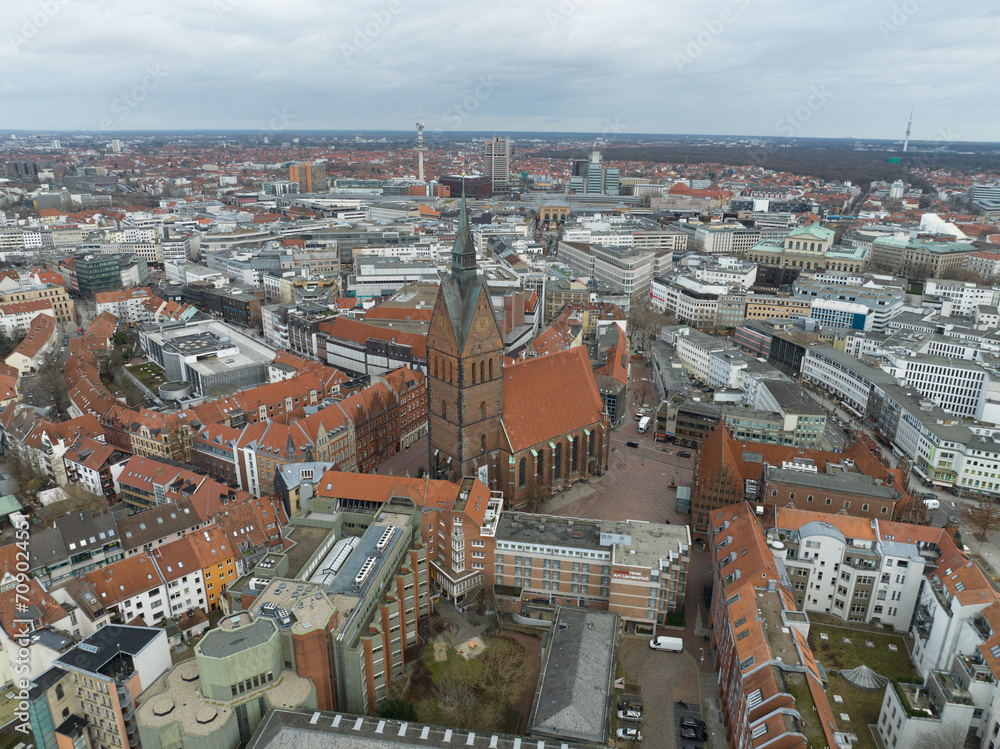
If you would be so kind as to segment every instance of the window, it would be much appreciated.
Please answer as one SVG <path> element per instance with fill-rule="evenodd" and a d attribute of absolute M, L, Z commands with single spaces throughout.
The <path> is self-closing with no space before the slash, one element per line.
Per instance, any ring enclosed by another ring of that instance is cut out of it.
<path fill-rule="evenodd" d="M 571 467 L 573 471 L 576 471 L 578 467 L 578 449 L 579 437 L 572 439 L 571 444 Z"/>
<path fill-rule="evenodd" d="M 526 458 L 522 457 L 519 462 L 518 479 L 518 484 L 519 488 L 524 488 L 526 481 Z"/>
<path fill-rule="evenodd" d="M 487 415 L 487 409 L 485 401 L 483 401 L 480 406 L 480 410 L 481 418 L 485 419 Z"/>
<path fill-rule="evenodd" d="M 489 380 L 494 379 L 494 366 L 493 361 L 491 358 L 488 362 L 488 374 Z"/>
<path fill-rule="evenodd" d="M 443 400 L 441 402 L 441 414 L 443 418 L 447 418 L 447 402 Z"/>
<path fill-rule="evenodd" d="M 539 451 L 537 455 L 536 464 L 536 475 L 540 477 L 543 476 L 544 462 L 544 452 Z"/>
<path fill-rule="evenodd" d="M 484 434 L 482 435 L 481 436 L 481 452 L 484 453 L 486 452 L 486 435 Z"/>
<path fill-rule="evenodd" d="M 562 443 L 560 442 L 555 447 L 553 455 L 553 479 L 556 480 L 561 478 L 561 461 Z"/>

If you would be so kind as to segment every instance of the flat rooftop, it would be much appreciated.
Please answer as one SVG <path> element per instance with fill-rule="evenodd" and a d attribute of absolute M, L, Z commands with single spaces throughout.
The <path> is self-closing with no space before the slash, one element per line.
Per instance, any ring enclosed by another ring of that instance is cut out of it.
<path fill-rule="evenodd" d="M 197 355 L 211 352 L 231 345 L 211 332 L 203 332 L 190 335 L 171 338 L 164 346 L 185 355 Z"/>
<path fill-rule="evenodd" d="M 772 656 L 790 666 L 801 666 L 802 662 L 795 639 L 790 627 L 786 625 L 782 618 L 782 612 L 785 607 L 780 594 L 777 590 L 756 589 L 757 603 L 758 612 L 763 625 L 765 637 L 771 650 Z"/>
<path fill-rule="evenodd" d="M 314 691 L 311 681 L 285 669 L 275 676 L 274 681 L 230 701 L 206 699 L 202 694 L 196 659 L 188 659 L 165 673 L 144 693 L 142 703 L 137 709 L 139 725 L 155 729 L 162 729 L 176 722 L 180 722 L 183 733 L 190 736 L 208 737 L 230 720 L 237 703 L 242 703 L 253 697 L 264 697 L 268 705 L 275 709 L 292 709 L 306 702 Z"/>
<path fill-rule="evenodd" d="M 500 517 L 496 534 L 497 541 L 501 541 L 597 550 L 609 550 L 601 545 L 601 521 L 585 520 L 581 519 L 513 512 L 504 512 Z"/>
<path fill-rule="evenodd" d="M 602 533 L 628 534 L 631 543 L 614 543 L 613 561 L 617 564 L 621 564 L 659 570 L 662 562 L 675 562 L 690 546 L 690 534 L 689 527 L 685 525 L 669 525 L 653 523 L 604 521 L 601 525 Z"/>
<path fill-rule="evenodd" d="M 327 749 L 332 746 L 341 749 L 396 749 L 417 747 L 489 749 L 581 749 L 581 745 L 561 741 L 519 737 L 501 734 L 481 733 L 371 717 L 321 711 L 297 711 L 276 709 L 269 712 L 247 744 L 247 749 Z"/>
<path fill-rule="evenodd" d="M 760 386 L 767 389 L 786 413 L 809 416 L 826 416 L 825 412 L 801 385 L 795 382 L 780 380 L 768 380 Z"/>
<path fill-rule="evenodd" d="M 765 470 L 765 480 L 769 485 L 771 482 L 815 489 L 819 491 L 826 491 L 846 493 L 870 497 L 874 499 L 894 499 L 898 493 L 893 487 L 886 484 L 877 484 L 873 478 L 864 474 L 839 471 L 828 473 L 814 473 L 792 469 L 785 469 L 775 466 L 767 466 Z"/>
<path fill-rule="evenodd" d="M 216 658 L 225 658 L 242 651 L 265 643 L 277 632 L 277 626 L 273 620 L 262 618 L 253 619 L 245 612 L 222 619 L 219 626 L 207 632 L 197 647 L 197 652 L 207 657 Z"/>
<path fill-rule="evenodd" d="M 325 628 L 334 611 L 334 607 L 321 586 L 287 578 L 275 578 L 255 599 L 247 611 L 265 621 L 272 621 L 260 613 L 263 604 L 273 604 L 276 609 L 288 612 L 292 617 L 291 630 L 293 634 L 303 634 L 315 628 Z"/>

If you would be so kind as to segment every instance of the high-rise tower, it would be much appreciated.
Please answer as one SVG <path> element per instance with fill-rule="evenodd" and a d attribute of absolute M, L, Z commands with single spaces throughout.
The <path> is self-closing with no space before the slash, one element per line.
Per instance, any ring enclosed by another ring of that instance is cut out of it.
<path fill-rule="evenodd" d="M 910 137 L 912 124 L 913 110 L 911 109 L 910 117 L 909 118 L 905 135 L 903 147 L 903 153 L 907 152 L 908 148 L 908 144 Z"/>
<path fill-rule="evenodd" d="M 417 131 L 417 144 L 415 149 L 418 156 L 418 181 L 422 183 L 424 182 L 424 152 L 427 148 L 424 144 L 423 136 L 424 124 L 419 121 L 416 123 Z"/>
<path fill-rule="evenodd" d="M 510 189 L 510 137 L 495 136 L 484 141 L 484 175 L 491 180 L 494 195 L 508 193 Z"/>

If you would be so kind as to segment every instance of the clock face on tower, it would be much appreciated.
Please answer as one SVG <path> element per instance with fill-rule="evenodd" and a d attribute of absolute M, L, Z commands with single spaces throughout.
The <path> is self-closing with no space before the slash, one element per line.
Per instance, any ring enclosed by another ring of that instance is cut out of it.
<path fill-rule="evenodd" d="M 481 317 L 474 323 L 474 328 L 477 339 L 483 339 L 488 336 L 490 328 L 489 321 L 485 317 Z"/>

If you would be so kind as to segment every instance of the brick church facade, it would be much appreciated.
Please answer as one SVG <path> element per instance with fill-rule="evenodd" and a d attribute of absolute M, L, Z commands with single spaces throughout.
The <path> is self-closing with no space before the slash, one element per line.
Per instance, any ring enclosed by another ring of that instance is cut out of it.
<path fill-rule="evenodd" d="M 504 342 L 487 285 L 478 271 L 465 203 L 463 198 L 450 273 L 440 287 L 427 335 L 429 455 L 431 477 L 454 481 L 487 470 L 489 488 L 503 492 L 507 507 L 525 506 L 607 469 L 610 425 L 585 346 L 504 366 Z"/>

